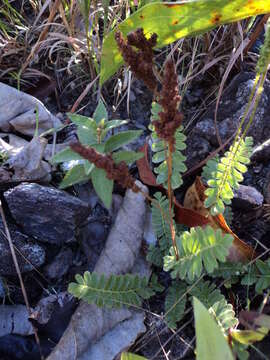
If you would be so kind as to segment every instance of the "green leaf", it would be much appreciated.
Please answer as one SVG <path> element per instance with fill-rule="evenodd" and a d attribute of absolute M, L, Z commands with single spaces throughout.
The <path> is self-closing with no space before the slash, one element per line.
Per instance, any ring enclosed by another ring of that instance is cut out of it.
<path fill-rule="evenodd" d="M 198 1 L 190 1 L 178 3 L 163 3 L 161 2 L 149 4 L 141 8 L 116 27 L 120 31 L 125 35 L 141 26 L 144 30 L 145 34 L 149 36 L 154 32 L 158 34 L 157 47 L 160 48 L 177 40 L 184 37 L 200 34 L 210 30 L 220 25 L 240 20 L 254 15 L 270 13 L 270 2 L 265 0 L 200 0 Z M 101 63 L 101 68 L 100 81 L 101 85 L 118 70 L 123 63 L 123 60 L 114 38 L 116 28 L 108 34 L 103 43 Z"/>
<path fill-rule="evenodd" d="M 80 141 L 83 145 L 85 145 L 92 146 L 98 142 L 96 129 L 91 128 L 86 126 L 79 126 L 77 130 L 77 134 Z"/>
<path fill-rule="evenodd" d="M 73 167 L 67 172 L 59 186 L 60 189 L 63 189 L 78 183 L 89 180 L 90 178 L 90 176 L 85 174 L 85 169 L 83 164 L 78 164 L 80 165 L 76 165 Z"/>
<path fill-rule="evenodd" d="M 261 327 L 256 330 L 232 330 L 230 333 L 231 337 L 236 341 L 242 344 L 246 345 L 250 345 L 256 342 L 263 340 L 266 335 L 268 334 L 269 330 L 265 328 Z"/>
<path fill-rule="evenodd" d="M 244 164 L 249 164 L 252 150 L 253 141 L 251 137 L 247 137 L 244 139 L 239 138 L 235 142 L 219 161 L 218 158 L 214 158 L 208 161 L 203 172 L 203 177 L 211 177 L 207 182 L 209 187 L 205 190 L 205 194 L 207 197 L 204 203 L 206 208 L 211 207 L 211 215 L 215 216 L 225 211 L 225 205 L 230 205 L 234 194 L 233 190 L 238 190 L 240 181 L 243 181 L 243 173 L 247 172 L 247 168 Z"/>
<path fill-rule="evenodd" d="M 142 152 L 128 151 L 121 151 L 113 153 L 112 157 L 116 164 L 121 163 L 119 162 L 124 161 L 128 164 L 130 164 L 144 157 L 144 155 Z"/>
<path fill-rule="evenodd" d="M 131 142 L 140 136 L 142 132 L 142 130 L 128 130 L 130 131 L 125 131 L 117 134 L 110 137 L 105 144 L 105 153 L 111 152 Z"/>
<path fill-rule="evenodd" d="M 198 227 L 190 229 L 190 232 L 186 231 L 180 237 L 176 237 L 176 243 L 180 257 L 177 259 L 173 248 L 170 249 L 170 255 L 165 256 L 164 261 L 164 271 L 172 271 L 171 274 L 172 278 L 180 277 L 182 279 L 192 281 L 196 278 L 200 277 L 204 269 L 208 273 L 212 273 L 219 266 L 219 262 L 225 262 L 234 238 L 229 234 L 224 235 L 220 229 L 215 230 L 209 225 L 204 228 Z"/>
<path fill-rule="evenodd" d="M 195 297 L 193 299 L 195 320 L 196 340 L 197 355 L 196 358 L 198 360 L 208 360 L 212 359 L 227 360 L 234 360 L 231 350 L 223 333 L 216 323 L 214 319 L 209 313 L 202 303 Z"/>
<path fill-rule="evenodd" d="M 79 299 L 82 299 L 90 304 L 95 304 L 99 307 L 116 308 L 120 308 L 124 306 L 140 306 L 143 299 L 148 299 L 154 295 L 154 291 L 148 285 L 148 278 L 137 275 L 130 274 L 105 276 L 104 274 L 92 273 L 86 271 L 83 276 L 79 275 L 75 275 L 76 283 L 70 283 L 69 286 L 68 291 Z"/>
<path fill-rule="evenodd" d="M 96 166 L 88 161 L 85 161 L 84 166 L 85 171 L 86 175 L 90 175 L 91 172 L 94 168 Z"/>
<path fill-rule="evenodd" d="M 170 287 L 169 288 L 168 293 L 165 300 L 165 319 L 169 327 L 175 329 L 177 326 L 177 322 L 179 322 L 182 318 L 184 314 L 186 305 L 187 298 L 186 293 L 187 287 L 185 283 L 181 282 L 174 281 Z"/>
<path fill-rule="evenodd" d="M 124 125 L 128 123 L 128 120 L 110 120 L 110 121 L 106 123 L 105 128 L 106 130 L 110 130 L 117 127 Z"/>
<path fill-rule="evenodd" d="M 104 169 L 100 169 L 95 167 L 91 172 L 91 178 L 95 191 L 102 201 L 107 209 L 109 209 L 111 205 L 112 199 L 113 184 L 113 180 L 108 179 L 106 175 L 106 173 Z"/>
<path fill-rule="evenodd" d="M 266 289 L 269 288 L 270 284 L 270 259 L 267 259 L 265 262 L 260 259 L 256 261 L 255 265 L 250 266 L 248 269 L 248 273 L 244 276 L 241 282 L 242 285 L 250 285 L 248 286 L 255 284 L 255 291 L 260 294 Z"/>
<path fill-rule="evenodd" d="M 135 354 L 129 353 L 125 353 L 127 352 L 121 354 L 121 360 L 147 360 L 146 358 Z"/>
<path fill-rule="evenodd" d="M 68 161 L 77 160 L 83 160 L 85 159 L 72 150 L 70 149 L 72 148 L 67 147 L 67 148 L 59 152 L 52 157 L 50 161 L 52 164 L 56 164 Z"/>
<path fill-rule="evenodd" d="M 71 121 L 78 126 L 84 126 L 91 127 L 95 128 L 96 127 L 96 123 L 95 123 L 94 119 L 82 115 L 70 113 L 67 113 L 68 116 Z"/>
<path fill-rule="evenodd" d="M 105 123 L 108 119 L 108 114 L 105 106 L 102 100 L 100 100 L 96 109 L 93 115 L 93 118 L 96 122 L 97 124 L 101 123 L 99 122 L 104 119 L 105 121 Z"/>

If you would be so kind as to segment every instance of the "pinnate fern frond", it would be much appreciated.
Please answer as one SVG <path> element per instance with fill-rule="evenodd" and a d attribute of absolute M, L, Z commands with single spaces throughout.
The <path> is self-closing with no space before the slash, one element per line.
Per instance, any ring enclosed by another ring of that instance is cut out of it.
<path fill-rule="evenodd" d="M 236 326 L 238 322 L 238 321 L 235 316 L 234 310 L 232 305 L 226 302 L 225 298 L 213 304 L 208 310 L 213 316 L 224 333 L 225 333 L 231 328 Z"/>
<path fill-rule="evenodd" d="M 230 247 L 233 241 L 233 237 L 229 234 L 224 235 L 220 229 L 215 230 L 210 226 L 203 228 L 199 227 L 191 228 L 190 232 L 184 232 L 181 237 L 177 237 L 176 242 L 179 254 L 179 259 L 176 258 L 174 250 L 170 248 L 170 255 L 165 256 L 164 261 L 164 271 L 171 271 L 171 275 L 174 279 L 178 276 L 183 280 L 187 279 L 191 281 L 200 276 L 204 270 L 208 273 L 212 273 L 218 266 L 220 262 L 225 262 Z"/>
<path fill-rule="evenodd" d="M 173 281 L 170 287 L 169 287 L 167 295 L 165 301 L 165 319 L 169 327 L 175 329 L 177 325 L 177 321 L 178 323 L 182 318 L 184 314 L 187 300 L 187 287 L 185 283 L 177 281 Z"/>
<path fill-rule="evenodd" d="M 270 287 L 270 259 L 263 261 L 259 259 L 260 260 L 257 260 L 255 264 L 248 268 L 248 272 L 243 278 L 241 282 L 242 285 L 252 285 L 256 284 L 255 286 L 255 290 L 257 293 L 261 293 L 266 289 Z"/>
<path fill-rule="evenodd" d="M 84 276 L 76 275 L 76 283 L 69 283 L 69 292 L 79 299 L 82 299 L 90 304 L 94 304 L 99 307 L 118 308 L 125 306 L 140 306 L 143 299 L 147 299 L 154 295 L 154 290 L 148 286 L 148 279 L 145 277 L 140 277 L 136 275 L 127 274 L 123 275 L 111 275 L 107 277 L 103 274 L 91 273 L 87 271 Z"/>
<path fill-rule="evenodd" d="M 232 305 L 227 302 L 224 296 L 219 289 L 216 288 L 215 284 L 211 283 L 208 281 L 203 281 L 201 280 L 198 284 L 189 291 L 189 295 L 194 296 L 199 299 L 208 310 L 214 317 L 218 324 L 225 334 L 229 328 L 234 327 L 238 322 L 235 316 Z"/>
<path fill-rule="evenodd" d="M 160 247 L 153 244 L 150 244 L 150 245 L 147 251 L 147 254 L 146 258 L 149 263 L 154 265 L 158 267 L 162 267 L 163 265 L 163 255 L 161 250 Z"/>
<path fill-rule="evenodd" d="M 211 208 L 211 214 L 215 216 L 220 213 L 223 213 L 225 209 L 225 205 L 229 205 L 234 195 L 233 190 L 239 189 L 239 183 L 243 181 L 243 175 L 247 170 L 247 164 L 249 164 L 252 150 L 253 141 L 251 137 L 246 137 L 244 140 L 240 138 L 234 143 L 221 159 L 217 163 L 216 159 L 212 159 L 208 162 L 204 171 L 205 176 L 209 177 L 211 174 L 211 179 L 207 181 L 208 187 L 205 192 L 207 198 L 204 203 L 206 208 Z"/>
<path fill-rule="evenodd" d="M 172 243 L 172 239 L 170 227 L 170 222 L 169 213 L 170 215 L 169 206 L 169 200 L 159 192 L 154 195 L 155 200 L 152 206 L 152 224 L 154 232 L 158 240 L 159 246 L 162 252 L 166 252 L 170 247 Z M 172 218 L 174 215 L 173 210 L 171 210 Z"/>
<path fill-rule="evenodd" d="M 208 309 L 215 303 L 219 301 L 224 299 L 224 297 L 221 293 L 219 289 L 217 289 L 214 283 L 210 283 L 210 281 L 206 281 L 200 280 L 199 283 L 194 286 L 188 291 L 189 295 L 194 296 L 200 300 L 207 309 Z"/>
<path fill-rule="evenodd" d="M 185 141 L 187 137 L 182 133 L 183 128 L 181 125 L 176 131 L 174 137 L 175 137 L 174 150 L 172 157 L 172 173 L 171 180 L 172 188 L 175 189 L 182 185 L 183 182 L 181 174 L 187 170 L 186 166 L 184 162 L 187 158 L 181 153 L 186 147 Z M 153 142 L 152 147 L 152 151 L 155 153 L 152 159 L 153 163 L 160 164 L 153 170 L 158 175 L 156 180 L 158 184 L 161 184 L 165 187 L 167 187 L 168 179 L 168 167 L 167 163 L 168 151 L 168 145 L 166 141 L 159 139 L 155 131 L 153 126 L 150 126 L 152 133 Z M 159 117 L 158 113 L 162 110 L 159 104 L 153 102 L 152 107 L 152 114 L 151 119 L 157 120 Z"/>

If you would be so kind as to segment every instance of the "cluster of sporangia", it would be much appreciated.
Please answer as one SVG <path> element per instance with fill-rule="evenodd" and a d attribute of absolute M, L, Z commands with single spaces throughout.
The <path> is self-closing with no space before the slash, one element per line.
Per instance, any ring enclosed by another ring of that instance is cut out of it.
<path fill-rule="evenodd" d="M 164 140 L 173 145 L 175 141 L 174 135 L 176 130 L 181 124 L 183 116 L 178 110 L 180 99 L 178 87 L 177 76 L 172 59 L 166 62 L 162 80 L 162 89 L 158 93 L 158 82 L 154 72 L 154 56 L 153 49 L 157 42 L 157 36 L 155 33 L 147 40 L 141 28 L 127 35 L 127 41 L 120 32 L 116 32 L 115 37 L 116 42 L 126 64 L 128 64 L 136 77 L 144 82 L 150 90 L 154 93 L 155 99 L 162 108 L 162 111 L 158 113 L 159 119 L 153 121 L 152 123 L 159 138 Z M 135 179 L 129 174 L 128 166 L 123 161 L 118 164 L 115 164 L 111 155 L 105 155 L 98 153 L 95 149 L 86 147 L 78 143 L 71 145 L 72 150 L 76 152 L 86 159 L 95 164 L 96 168 L 101 168 L 105 170 L 108 178 L 114 180 L 125 188 L 130 188 L 137 193 L 139 190 L 135 183 Z"/>

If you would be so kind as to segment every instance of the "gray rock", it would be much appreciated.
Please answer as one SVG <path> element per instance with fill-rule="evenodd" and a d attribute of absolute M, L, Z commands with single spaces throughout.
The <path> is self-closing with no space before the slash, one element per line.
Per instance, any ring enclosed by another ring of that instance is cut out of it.
<path fill-rule="evenodd" d="M 210 152 L 211 150 L 211 146 L 209 142 L 209 141 L 202 137 L 197 136 L 195 137 L 188 137 L 187 140 L 187 152 L 186 156 L 187 156 L 186 164 L 188 169 L 189 169 L 196 165 L 201 161 L 205 159 Z"/>
<path fill-rule="evenodd" d="M 63 276 L 68 272 L 69 268 L 72 264 L 72 260 L 73 254 L 70 248 L 63 248 L 54 259 L 51 263 L 46 266 L 44 270 L 45 275 L 51 279 L 59 279 Z"/>
<path fill-rule="evenodd" d="M 28 237 L 20 232 L 17 227 L 12 224 L 8 224 L 9 229 L 12 241 L 17 252 L 17 257 L 21 273 L 32 271 L 34 268 L 40 267 L 45 261 L 45 253 L 44 249 L 40 246 L 32 242 L 30 242 Z M 4 235 L 5 233 L 2 221 L 0 221 L 0 275 L 17 275 L 16 270 L 14 266 L 8 242 Z"/>
<path fill-rule="evenodd" d="M 268 162 L 270 158 L 270 139 L 267 139 L 266 141 L 254 148 L 253 153 L 252 151 L 251 159 L 252 161 L 261 162 Z"/>
<path fill-rule="evenodd" d="M 11 213 L 14 219 L 22 228 L 24 233 L 41 241 L 59 245 L 69 242 L 75 241 L 76 228 L 86 219 L 90 212 L 90 208 L 88 204 L 73 196 L 63 191 L 54 188 L 42 186 L 34 183 L 23 183 L 4 193 L 5 198 Z"/>
<path fill-rule="evenodd" d="M 238 127 L 247 105 L 248 101 L 254 82 L 254 73 L 247 73 L 243 72 L 236 76 L 224 92 L 218 108 L 217 119 L 217 124 L 222 142 L 224 142 L 233 135 Z M 205 142 L 207 141 L 209 146 L 209 151 L 206 155 L 212 150 L 218 146 L 218 142 L 215 129 L 214 119 L 215 107 L 215 102 L 196 125 L 188 136 L 187 159 L 187 163 L 188 167 L 198 164 L 203 158 L 196 149 L 201 142 L 202 151 L 205 152 L 207 147 Z M 266 80 L 264 90 L 252 124 L 247 134 L 248 136 L 252 136 L 255 144 L 260 144 L 270 138 L 270 115 L 269 111 L 270 103 L 270 83 Z"/>
<path fill-rule="evenodd" d="M 235 195 L 233 201 L 233 205 L 238 208 L 241 209 L 245 210 L 249 210 L 255 207 L 261 206 L 263 204 L 264 198 L 263 196 L 258 190 L 251 186 L 240 185 L 238 190 L 236 192 L 235 190 Z"/>
<path fill-rule="evenodd" d="M 81 228 L 80 235 L 81 242 L 83 250 L 87 258 L 88 262 L 88 267 L 89 271 L 92 271 L 100 255 L 105 243 L 107 236 L 108 232 L 103 223 L 97 221 L 93 221 L 88 223 L 83 227 Z"/>

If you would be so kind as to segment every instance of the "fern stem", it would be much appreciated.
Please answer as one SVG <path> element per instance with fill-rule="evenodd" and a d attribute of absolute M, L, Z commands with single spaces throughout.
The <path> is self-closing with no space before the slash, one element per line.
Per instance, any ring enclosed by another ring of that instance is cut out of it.
<path fill-rule="evenodd" d="M 168 176 L 168 194 L 169 206 L 170 226 L 172 241 L 172 245 L 174 249 L 176 259 L 178 260 L 179 258 L 178 248 L 177 247 L 175 237 L 175 230 L 173 222 L 172 210 L 173 204 L 173 198 L 174 196 L 172 187 L 171 183 L 172 171 L 172 158 L 173 148 L 173 144 L 172 142 L 168 142 L 167 152 L 167 156 Z"/>

